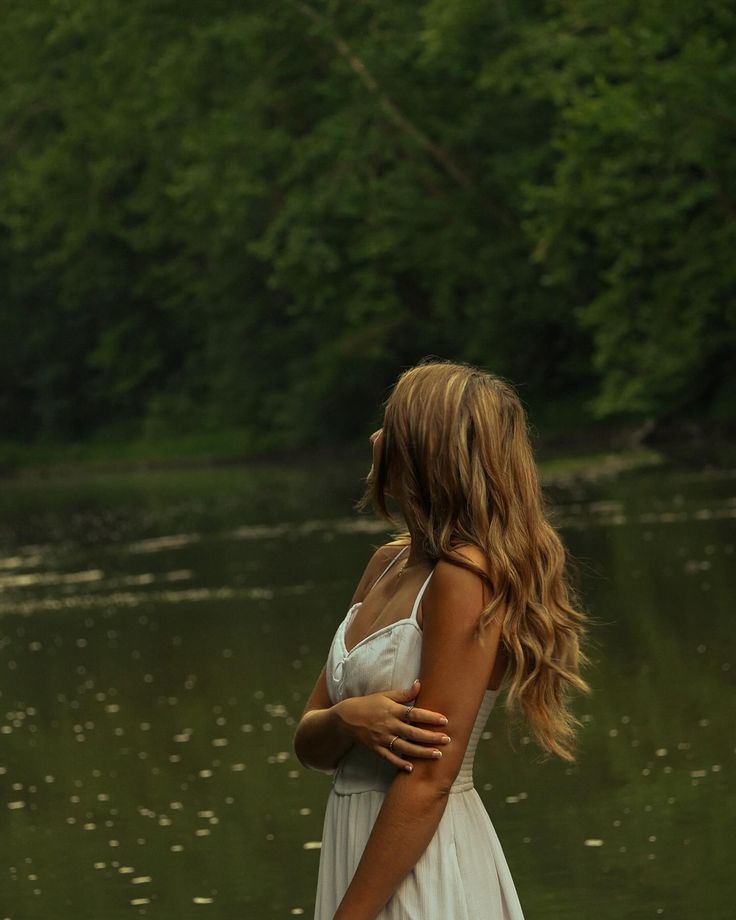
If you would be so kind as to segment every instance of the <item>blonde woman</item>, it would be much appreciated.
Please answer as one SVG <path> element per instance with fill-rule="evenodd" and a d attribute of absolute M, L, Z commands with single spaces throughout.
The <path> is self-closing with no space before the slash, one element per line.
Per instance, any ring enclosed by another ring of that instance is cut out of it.
<path fill-rule="evenodd" d="M 580 647 L 586 618 L 577 608 L 567 576 L 568 556 L 559 536 L 548 521 L 522 403 L 503 379 L 465 364 L 429 359 L 401 374 L 386 402 L 382 427 L 372 435 L 373 462 L 358 509 L 372 507 L 392 525 L 398 524 L 387 510 L 386 495 L 398 504 L 406 525 L 370 558 L 295 732 L 293 749 L 304 766 L 333 774 L 325 813 L 314 920 L 523 920 L 522 907 L 498 837 L 472 780 L 476 745 L 501 690 L 506 691 L 505 709 L 519 708 L 544 752 L 572 761 L 576 720 L 566 707 L 568 689 L 591 692 L 579 671 L 589 660 Z"/>

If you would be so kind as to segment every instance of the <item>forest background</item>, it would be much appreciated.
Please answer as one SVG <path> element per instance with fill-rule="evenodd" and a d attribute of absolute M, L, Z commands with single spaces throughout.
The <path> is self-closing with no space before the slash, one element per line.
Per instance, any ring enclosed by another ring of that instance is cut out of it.
<path fill-rule="evenodd" d="M 0 310 L 0 462 L 4 468 L 75 458 L 245 456 L 362 444 L 377 420 L 378 403 L 401 369 L 430 354 L 478 364 L 513 381 L 543 438 L 574 444 L 582 431 L 633 440 L 658 431 L 730 432 L 736 422 L 736 7 L 725 0 L 548 0 L 410 0 L 275 0 L 267 5 L 246 0 L 135 0 L 6 0 L 0 28 L 4 57 L 0 103 L 0 269 L 4 281 Z"/>

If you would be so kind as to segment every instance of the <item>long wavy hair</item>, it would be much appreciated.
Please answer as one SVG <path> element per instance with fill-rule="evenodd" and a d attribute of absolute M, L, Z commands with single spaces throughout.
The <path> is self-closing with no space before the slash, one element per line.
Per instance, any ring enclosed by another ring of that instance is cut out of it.
<path fill-rule="evenodd" d="M 480 614 L 476 629 L 481 635 L 491 621 L 502 618 L 501 640 L 510 660 L 504 677 L 506 714 L 522 713 L 543 751 L 573 762 L 576 727 L 583 724 L 567 709 L 571 687 L 588 694 L 593 690 L 580 674 L 581 667 L 592 663 L 581 647 L 588 620 L 572 582 L 572 558 L 551 522 L 532 449 L 525 410 L 513 387 L 501 377 L 465 363 L 426 358 L 417 365 L 401 373 L 384 404 L 382 443 L 356 510 L 372 509 L 394 527 L 393 540 L 405 544 L 416 540 L 429 561 L 445 560 L 473 571 L 489 586 L 491 598 Z M 490 577 L 452 547 L 464 543 L 475 544 L 489 560 Z M 398 502 L 407 527 L 403 529 L 387 508 L 387 494 Z"/>

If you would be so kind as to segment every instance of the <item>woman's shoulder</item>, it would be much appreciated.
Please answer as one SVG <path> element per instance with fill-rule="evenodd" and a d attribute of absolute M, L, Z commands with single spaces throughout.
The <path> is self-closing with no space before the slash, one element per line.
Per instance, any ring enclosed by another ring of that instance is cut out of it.
<path fill-rule="evenodd" d="M 472 543 L 456 543 L 451 548 L 454 554 L 471 564 L 467 566 L 450 558 L 442 558 L 436 563 L 432 581 L 447 588 L 475 590 L 477 583 L 484 580 L 478 572 L 483 572 L 487 577 L 491 577 L 490 561 L 486 552 L 477 545 Z"/>
<path fill-rule="evenodd" d="M 461 632 L 476 625 L 482 611 L 490 601 L 489 585 L 490 575 L 490 562 L 485 552 L 476 544 L 459 542 L 449 545 L 449 553 L 444 553 L 434 564 L 427 588 L 422 597 L 423 618 L 422 623 L 423 630 L 429 616 L 430 621 L 444 625 L 440 628 L 457 629 Z"/>
<path fill-rule="evenodd" d="M 366 573 L 370 574 L 374 568 L 384 567 L 407 546 L 410 546 L 410 541 L 404 541 L 396 540 L 382 545 L 375 549 L 366 566 Z"/>
<path fill-rule="evenodd" d="M 488 574 L 490 565 L 490 561 L 486 552 L 480 548 L 477 544 L 471 543 L 458 543 L 452 545 L 452 550 L 465 559 L 484 571 Z M 455 564 L 447 560 L 440 560 L 444 565 L 457 568 Z"/>
<path fill-rule="evenodd" d="M 411 546 L 411 540 L 396 540 L 385 544 L 378 549 L 377 551 L 385 550 L 391 547 L 402 548 L 406 546 Z"/>
<path fill-rule="evenodd" d="M 353 598 L 353 603 L 357 602 L 366 594 L 368 589 L 392 559 L 405 546 L 409 545 L 409 542 L 393 541 L 375 548 L 366 564 L 362 575 L 356 587 Z"/>

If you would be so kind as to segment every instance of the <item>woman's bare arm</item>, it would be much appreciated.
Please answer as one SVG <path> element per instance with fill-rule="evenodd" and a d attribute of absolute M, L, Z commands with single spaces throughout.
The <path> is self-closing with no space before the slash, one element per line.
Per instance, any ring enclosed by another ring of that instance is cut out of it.
<path fill-rule="evenodd" d="M 323 666 L 318 679 L 295 731 L 293 739 L 293 748 L 298 760 L 307 768 L 325 772 L 333 772 L 342 756 L 349 750 L 353 743 L 345 728 L 338 709 L 340 703 L 332 704 L 327 691 L 326 682 L 326 666 Z"/>
<path fill-rule="evenodd" d="M 340 702 L 333 705 L 327 690 L 326 664 L 322 670 L 307 701 L 293 737 L 293 749 L 298 760 L 305 767 L 323 772 L 333 772 L 341 758 L 353 744 L 339 715 Z M 354 592 L 352 603 L 356 603 L 365 593 L 396 550 L 391 543 L 374 551 Z"/>
<path fill-rule="evenodd" d="M 355 873 L 336 912 L 334 920 L 374 920 L 426 849 L 436 831 L 448 802 L 450 788 L 460 770 L 475 720 L 490 679 L 500 639 L 501 622 L 489 626 L 482 643 L 473 633 L 484 597 L 484 586 L 479 576 L 440 560 L 423 597 L 423 636 L 420 678 L 422 682 L 417 704 L 446 714 L 449 720 L 446 730 L 451 739 L 439 760 L 417 760 L 411 773 L 398 772 L 384 800 Z M 463 553 L 487 571 L 487 563 L 478 549 L 468 547 Z"/>

